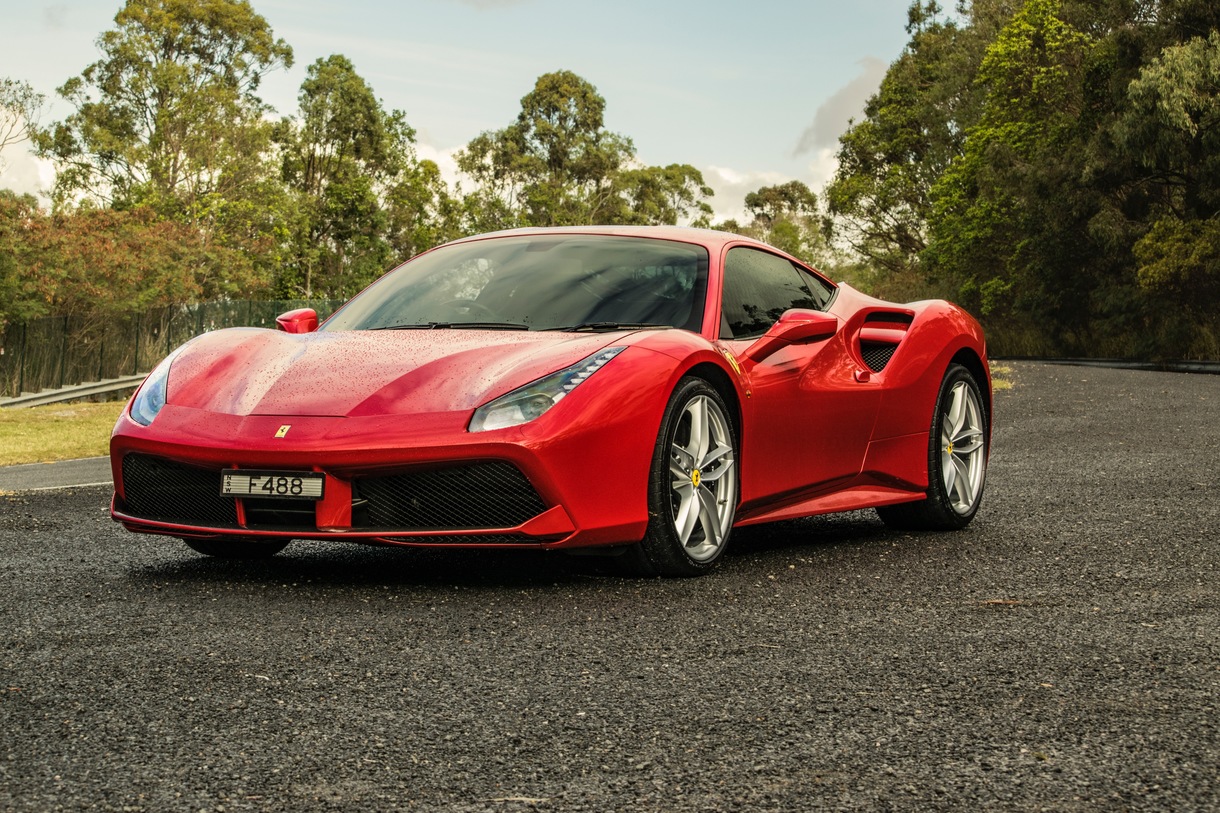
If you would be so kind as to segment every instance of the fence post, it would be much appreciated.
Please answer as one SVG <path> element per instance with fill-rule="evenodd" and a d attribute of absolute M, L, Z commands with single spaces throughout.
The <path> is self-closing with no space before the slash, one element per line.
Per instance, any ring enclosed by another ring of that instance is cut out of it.
<path fill-rule="evenodd" d="M 59 388 L 62 389 L 65 382 L 65 374 L 67 347 L 69 328 L 69 322 L 70 316 L 64 316 L 63 338 L 61 344 L 61 351 L 59 377 Z"/>
<path fill-rule="evenodd" d="M 19 378 L 17 395 L 20 396 L 24 389 L 24 382 L 25 362 L 28 326 L 28 321 L 22 323 L 22 334 L 21 349 L 19 357 Z"/>

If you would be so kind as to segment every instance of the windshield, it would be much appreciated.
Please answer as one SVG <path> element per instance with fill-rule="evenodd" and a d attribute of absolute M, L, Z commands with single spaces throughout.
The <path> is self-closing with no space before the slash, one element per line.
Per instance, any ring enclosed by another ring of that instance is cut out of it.
<path fill-rule="evenodd" d="M 708 254 L 698 245 L 646 238 L 567 234 L 500 237 L 443 247 L 419 257 L 390 272 L 344 306 L 324 325 L 324 330 L 385 329 L 419 327 L 476 327 L 541 330 L 556 329 L 609 329 L 650 325 L 672 326 L 697 331 L 701 328 L 707 279 Z"/>

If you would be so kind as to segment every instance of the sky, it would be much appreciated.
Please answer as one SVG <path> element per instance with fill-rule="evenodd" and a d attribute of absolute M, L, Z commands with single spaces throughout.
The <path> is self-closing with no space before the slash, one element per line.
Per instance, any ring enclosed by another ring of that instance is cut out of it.
<path fill-rule="evenodd" d="M 571 70 L 593 84 L 606 101 L 605 128 L 633 139 L 639 161 L 652 165 L 684 163 L 697 167 L 716 194 L 710 201 L 718 219 L 743 216 L 744 194 L 763 186 L 799 179 L 818 192 L 833 173 L 837 138 L 862 108 L 906 43 L 907 0 L 621 0 L 594 3 L 587 0 L 252 0 L 252 6 L 294 50 L 294 66 L 266 76 L 259 94 L 283 116 L 295 113 L 297 93 L 309 63 L 337 52 L 348 57 L 388 109 L 401 109 L 417 132 L 419 156 L 437 161 L 447 178 L 457 179 L 452 155 L 481 132 L 508 126 L 539 75 L 556 70 Z M 54 90 L 100 57 L 94 40 L 111 26 L 123 0 L 0 0 L 0 76 L 27 81 L 49 98 L 43 124 L 66 117 L 72 110 Z M 49 189 L 54 173 L 19 145 L 0 152 L 0 186 L 34 193 Z"/>

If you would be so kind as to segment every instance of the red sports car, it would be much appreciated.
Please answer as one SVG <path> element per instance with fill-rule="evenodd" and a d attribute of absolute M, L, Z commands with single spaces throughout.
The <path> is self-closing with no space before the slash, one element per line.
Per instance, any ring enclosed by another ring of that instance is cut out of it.
<path fill-rule="evenodd" d="M 382 277 L 320 325 L 309 308 L 279 316 L 280 331 L 239 327 L 201 335 L 176 350 L 149 375 L 120 417 L 111 441 L 115 518 L 131 531 L 177 536 L 200 553 L 228 557 L 271 556 L 296 537 L 400 545 L 603 550 L 642 574 L 697 575 L 715 566 L 736 526 L 872 506 L 891 526 L 951 530 L 969 524 L 981 503 L 988 455 L 992 398 L 984 336 L 972 316 L 944 301 L 891 304 L 830 281 L 797 260 L 753 239 L 716 231 L 661 227 L 584 227 L 509 231 L 463 239 L 422 254 Z"/>

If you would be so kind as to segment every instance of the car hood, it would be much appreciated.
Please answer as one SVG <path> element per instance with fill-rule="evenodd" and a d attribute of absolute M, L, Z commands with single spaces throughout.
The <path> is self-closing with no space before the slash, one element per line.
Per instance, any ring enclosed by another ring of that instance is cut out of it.
<path fill-rule="evenodd" d="M 432 413 L 469 410 L 540 377 L 570 365 L 625 337 L 621 334 L 583 334 L 452 329 L 319 332 L 299 335 L 257 328 L 236 328 L 207 333 L 186 345 L 170 367 L 167 402 L 172 405 L 234 415 L 329 416 L 339 417 Z"/>

